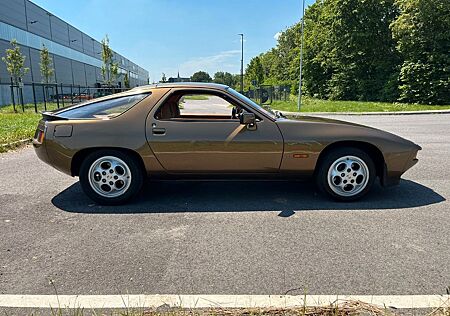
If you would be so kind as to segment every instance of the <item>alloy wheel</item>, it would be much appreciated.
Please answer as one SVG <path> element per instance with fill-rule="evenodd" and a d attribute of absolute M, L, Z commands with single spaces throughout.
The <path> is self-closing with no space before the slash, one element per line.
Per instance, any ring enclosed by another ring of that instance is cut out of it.
<path fill-rule="evenodd" d="M 131 184 L 131 171 L 127 164 L 122 160 L 113 156 L 104 156 L 93 162 L 88 173 L 88 177 L 90 185 L 95 192 L 104 197 L 110 198 L 117 197 L 125 193 Z"/>
<path fill-rule="evenodd" d="M 349 197 L 356 195 L 365 189 L 369 180 L 369 169 L 366 164 L 361 158 L 354 156 L 344 156 L 334 161 L 329 168 L 327 178 L 329 187 L 332 191 L 340 196 Z"/>

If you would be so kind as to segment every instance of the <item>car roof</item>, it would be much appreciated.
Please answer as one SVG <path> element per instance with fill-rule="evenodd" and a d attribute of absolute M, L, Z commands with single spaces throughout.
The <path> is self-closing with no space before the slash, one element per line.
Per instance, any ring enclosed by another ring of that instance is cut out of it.
<path fill-rule="evenodd" d="M 230 87 L 226 85 L 214 83 L 192 82 L 179 82 L 175 83 L 158 83 L 149 85 L 139 86 L 132 89 L 131 91 L 145 91 L 150 90 L 156 88 L 211 88 L 221 90 L 225 90 Z"/>

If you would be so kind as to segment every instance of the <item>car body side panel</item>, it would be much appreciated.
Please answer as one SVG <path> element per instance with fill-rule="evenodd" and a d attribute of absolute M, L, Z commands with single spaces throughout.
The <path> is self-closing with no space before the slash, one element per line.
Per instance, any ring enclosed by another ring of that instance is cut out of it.
<path fill-rule="evenodd" d="M 113 119 L 107 120 L 88 119 L 67 121 L 59 120 L 47 122 L 47 130 L 45 144 L 50 162 L 55 168 L 65 173 L 72 174 L 71 165 L 73 156 L 80 150 L 92 148 L 123 148 L 132 150 L 136 152 L 140 155 L 147 170 L 161 170 L 162 168 L 147 143 L 145 136 L 145 118 L 154 105 L 167 91 L 167 89 L 153 89 L 152 94 L 123 114 Z M 72 135 L 69 137 L 58 137 L 54 134 L 57 126 L 63 126 L 66 125 L 72 125 Z"/>
<path fill-rule="evenodd" d="M 155 154 L 165 169 L 171 172 L 253 172 L 278 172 L 281 160 L 283 148 L 283 142 L 280 132 L 274 123 L 265 121 L 257 123 L 257 130 L 248 130 L 246 126 L 235 120 L 221 121 L 214 120 L 208 121 L 207 120 L 186 122 L 173 120 L 175 121 L 159 121 L 157 126 L 166 130 L 165 135 L 149 135 L 149 142 Z M 151 129 L 147 133 L 152 134 Z"/>
<path fill-rule="evenodd" d="M 154 115 L 159 105 L 163 103 L 163 99 L 149 114 L 147 120 L 147 137 L 150 145 L 158 160 L 169 173 L 278 173 L 283 151 L 283 139 L 280 131 L 275 123 L 267 118 L 261 116 L 261 121 L 256 123 L 256 130 L 249 130 L 246 125 L 240 124 L 239 120 L 227 119 L 183 119 L 157 120 Z M 166 130 L 163 135 L 152 134 L 153 128 Z M 202 88 L 200 92 L 213 93 L 218 91 Z M 232 98 L 224 90 L 220 92 Z M 177 92 L 181 89 L 173 89 Z"/>
<path fill-rule="evenodd" d="M 403 139 L 395 135 L 372 128 L 355 124 L 348 123 L 344 124 L 338 121 L 329 120 L 317 118 L 305 118 L 297 120 L 278 120 L 277 123 L 283 134 L 285 141 L 285 148 L 281 168 L 281 172 L 298 172 L 306 174 L 312 174 L 316 166 L 320 153 L 329 145 L 333 143 L 347 141 L 354 141 L 366 143 L 373 145 L 380 150 L 384 158 L 387 168 L 388 177 L 399 177 L 410 167 L 409 163 L 414 157 L 419 147 L 411 142 Z"/>

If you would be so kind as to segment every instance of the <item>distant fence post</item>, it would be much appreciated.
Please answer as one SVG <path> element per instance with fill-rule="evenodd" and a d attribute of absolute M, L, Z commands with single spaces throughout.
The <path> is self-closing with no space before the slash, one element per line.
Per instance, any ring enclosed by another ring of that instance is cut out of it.
<path fill-rule="evenodd" d="M 35 84 L 33 81 L 32 86 L 33 98 L 35 113 L 37 113 L 37 106 L 36 95 L 35 88 Z"/>
<path fill-rule="evenodd" d="M 23 113 L 25 110 L 24 106 L 23 91 L 23 83 L 21 80 L 19 83 L 19 88 L 18 86 L 19 92 L 19 96 L 21 104 L 22 110 Z"/>
<path fill-rule="evenodd" d="M 11 90 L 11 95 L 13 106 L 13 111 L 16 112 L 17 112 L 16 109 L 15 99 L 14 90 L 13 79 L 11 76 L 11 86 L 10 84 Z"/>
<path fill-rule="evenodd" d="M 58 110 L 60 108 L 59 103 L 59 97 L 58 86 L 59 85 L 55 84 L 56 100 Z"/>
<path fill-rule="evenodd" d="M 61 82 L 60 86 L 61 84 L 61 95 L 62 105 L 64 108 L 64 94 L 63 85 Z"/>
<path fill-rule="evenodd" d="M 47 111 L 46 97 L 44 85 L 42 85 L 43 96 L 44 106 L 44 110 Z"/>

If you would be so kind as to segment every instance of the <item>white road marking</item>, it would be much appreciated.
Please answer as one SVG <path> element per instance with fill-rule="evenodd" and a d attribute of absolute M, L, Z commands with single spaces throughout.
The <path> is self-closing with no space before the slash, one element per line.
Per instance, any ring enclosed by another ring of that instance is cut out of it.
<path fill-rule="evenodd" d="M 304 306 L 304 295 L 282 295 L 129 295 L 122 295 L 4 295 L 0 295 L 0 307 L 45 308 L 79 308 L 156 308 L 163 305 L 172 307 L 193 308 L 221 307 L 226 308 L 263 308 L 267 307 L 280 308 L 287 308 Z M 333 303 L 352 300 L 356 300 L 382 307 L 409 308 L 435 308 L 443 306 L 450 307 L 450 295 L 338 295 L 306 295 L 306 306 L 325 306 Z"/>

